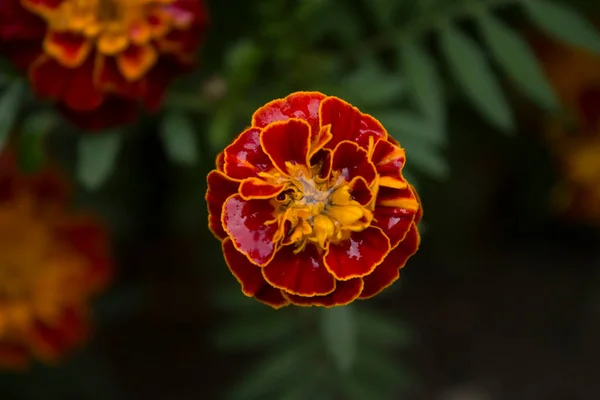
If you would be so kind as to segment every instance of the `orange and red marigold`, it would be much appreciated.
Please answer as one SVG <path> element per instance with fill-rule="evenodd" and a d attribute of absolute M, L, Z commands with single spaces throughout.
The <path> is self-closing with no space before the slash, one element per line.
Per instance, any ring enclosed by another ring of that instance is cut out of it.
<path fill-rule="evenodd" d="M 0 51 L 11 59 L 17 66 L 26 71 L 35 90 L 40 96 L 56 101 L 65 115 L 75 123 L 85 129 L 100 129 L 132 121 L 135 117 L 140 103 L 150 110 L 156 109 L 161 103 L 166 87 L 173 77 L 189 69 L 208 22 L 203 0 L 1 0 L 0 5 Z"/>
<path fill-rule="evenodd" d="M 66 352 L 81 344 L 88 332 L 89 304 L 90 298 L 105 286 L 111 274 L 112 264 L 108 247 L 108 237 L 102 226 L 89 215 L 71 212 L 67 209 L 69 197 L 65 183 L 54 169 L 48 168 L 34 176 L 23 176 L 19 174 L 12 156 L 4 153 L 0 158 L 0 368 L 24 368 L 31 358 L 50 363 L 56 362 Z"/>
<path fill-rule="evenodd" d="M 252 126 L 239 135 L 217 158 L 217 168 L 208 175 L 207 198 L 210 230 L 221 240 L 225 258 L 230 270 L 241 284 L 243 293 L 276 308 L 290 304 L 328 307 L 347 304 L 357 299 L 371 298 L 399 278 L 399 271 L 417 250 L 420 242 L 417 226 L 422 214 L 420 202 L 414 189 L 404 178 L 401 172 L 405 162 L 405 152 L 377 120 L 336 97 L 329 97 L 317 92 L 299 92 L 264 105 L 253 115 Z"/>

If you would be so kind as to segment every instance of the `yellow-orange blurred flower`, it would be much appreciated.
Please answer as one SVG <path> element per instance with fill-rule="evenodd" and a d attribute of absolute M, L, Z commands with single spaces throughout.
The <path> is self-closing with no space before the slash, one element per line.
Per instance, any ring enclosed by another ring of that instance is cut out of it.
<path fill-rule="evenodd" d="M 40 96 L 56 100 L 69 119 L 87 129 L 100 129 L 130 121 L 136 116 L 139 102 L 152 111 L 159 106 L 170 79 L 192 66 L 195 51 L 203 37 L 207 21 L 203 0 L 1 0 L 0 5 L 0 40 L 2 52 L 28 73 L 35 90 Z"/>
<path fill-rule="evenodd" d="M 55 362 L 65 353 L 82 342 L 88 333 L 89 302 L 92 296 L 104 287 L 111 273 L 111 259 L 109 255 L 107 234 L 102 226 L 91 215 L 68 211 L 68 188 L 55 169 L 49 168 L 33 176 L 23 176 L 17 171 L 12 155 L 4 154 L 0 159 L 0 367 L 17 368 L 25 367 L 31 357 L 44 362 Z"/>
<path fill-rule="evenodd" d="M 600 223 L 600 57 L 582 49 L 575 48 L 541 36 L 535 36 L 533 43 L 550 82 L 568 114 L 566 118 L 551 118 L 546 127 L 546 139 L 559 166 L 562 182 L 556 187 L 554 201 L 561 213 L 572 219 L 594 223 Z"/>

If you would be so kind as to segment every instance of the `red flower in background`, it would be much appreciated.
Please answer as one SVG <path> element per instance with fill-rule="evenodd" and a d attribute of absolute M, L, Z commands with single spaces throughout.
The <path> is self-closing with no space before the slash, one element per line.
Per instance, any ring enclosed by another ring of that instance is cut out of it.
<path fill-rule="evenodd" d="M 48 168 L 33 176 L 24 176 L 20 174 L 11 155 L 5 154 L 0 157 L 0 367 L 21 369 L 26 366 L 32 357 L 44 362 L 55 362 L 68 351 L 81 344 L 88 334 L 90 298 L 104 287 L 110 277 L 112 268 L 107 235 L 103 227 L 90 215 L 71 212 L 67 209 L 69 198 L 68 187 L 55 170 Z"/>
<path fill-rule="evenodd" d="M 232 273 L 241 284 L 243 293 L 276 308 L 290 304 L 328 307 L 347 304 L 357 299 L 371 298 L 399 278 L 399 271 L 417 250 L 420 242 L 417 226 L 422 214 L 420 202 L 414 189 L 404 178 L 401 172 L 405 162 L 405 152 L 377 120 L 336 97 L 329 97 L 317 92 L 299 92 L 261 107 L 252 117 L 252 126 L 239 135 L 218 157 L 217 168 L 208 175 L 207 198 L 210 230 L 221 240 L 226 261 Z"/>
<path fill-rule="evenodd" d="M 0 50 L 19 67 L 27 72 L 33 87 L 39 95 L 56 101 L 66 117 L 84 129 L 102 129 L 135 120 L 140 102 L 149 110 L 154 110 L 160 105 L 167 86 L 174 77 L 189 69 L 193 62 L 195 52 L 204 34 L 207 23 L 207 14 L 202 0 L 1 0 L 0 5 Z"/>

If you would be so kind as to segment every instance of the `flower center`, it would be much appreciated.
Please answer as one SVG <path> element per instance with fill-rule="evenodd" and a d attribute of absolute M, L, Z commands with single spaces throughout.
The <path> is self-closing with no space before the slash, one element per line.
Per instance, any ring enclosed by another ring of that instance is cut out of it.
<path fill-rule="evenodd" d="M 352 197 L 350 183 L 334 171 L 328 179 L 320 178 L 317 167 L 310 172 L 303 168 L 289 166 L 293 176 L 287 180 L 285 190 L 276 197 L 276 215 L 281 224 L 282 229 L 275 238 L 276 243 L 281 240 L 284 244 L 295 243 L 297 247 L 296 252 L 301 251 L 309 241 L 322 249 L 326 249 L 329 242 L 337 242 L 347 239 L 351 231 L 362 231 L 370 225 L 373 218 L 372 211 L 366 206 L 362 205 Z"/>

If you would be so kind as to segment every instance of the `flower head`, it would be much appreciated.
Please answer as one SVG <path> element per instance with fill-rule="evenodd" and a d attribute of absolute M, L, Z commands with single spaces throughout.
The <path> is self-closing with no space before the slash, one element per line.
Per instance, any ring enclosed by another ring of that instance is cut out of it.
<path fill-rule="evenodd" d="M 209 211 L 209 228 L 221 240 L 225 258 L 231 271 L 241 284 L 243 293 L 276 308 L 291 304 L 306 306 L 315 305 L 328 307 L 347 304 L 358 298 L 371 298 L 398 279 L 400 269 L 417 250 L 420 240 L 417 224 L 421 217 L 421 206 L 415 190 L 401 175 L 406 153 L 377 120 L 336 97 L 329 97 L 317 92 L 299 92 L 266 104 L 253 114 L 252 126 L 239 135 L 217 158 L 217 168 L 208 175 L 207 199 Z"/>
<path fill-rule="evenodd" d="M 207 17 L 202 0 L 3 0 L 0 5 L 0 49 L 28 74 L 34 88 L 39 95 L 56 101 L 67 117 L 85 129 L 100 129 L 134 120 L 139 102 L 152 111 L 159 106 L 167 85 L 173 77 L 187 69 L 191 64 L 207 23 Z"/>
<path fill-rule="evenodd" d="M 68 197 L 66 184 L 54 170 L 49 168 L 33 177 L 20 175 L 11 156 L 5 153 L 0 159 L 0 367 L 19 369 L 25 367 L 31 357 L 46 362 L 53 362 L 84 340 L 88 331 L 89 299 L 106 284 L 111 272 L 111 261 L 108 251 L 108 238 L 103 228 L 92 216 L 69 212 L 67 208 Z"/>
<path fill-rule="evenodd" d="M 558 211 L 569 219 L 600 223 L 600 159 L 597 154 L 600 150 L 600 57 L 591 53 L 540 35 L 534 38 L 533 43 L 543 67 L 554 90 L 568 114 L 568 118 L 553 117 L 545 127 L 545 138 L 559 168 L 561 183 L 555 187 L 553 199 Z"/>

